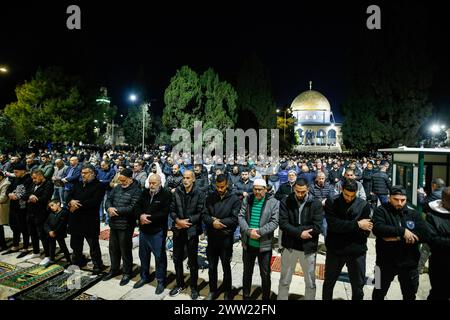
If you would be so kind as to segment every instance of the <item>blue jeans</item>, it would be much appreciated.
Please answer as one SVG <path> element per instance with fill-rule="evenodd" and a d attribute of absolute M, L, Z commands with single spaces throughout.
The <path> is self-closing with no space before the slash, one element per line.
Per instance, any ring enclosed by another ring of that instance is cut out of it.
<path fill-rule="evenodd" d="M 106 210 L 105 206 L 106 200 L 110 193 L 110 191 L 106 191 L 106 192 L 103 199 L 101 203 L 99 212 L 100 220 L 101 222 L 103 219 L 104 214 L 105 216 L 105 224 L 108 225 L 109 225 L 109 222 L 110 218 L 108 213 Z"/>
<path fill-rule="evenodd" d="M 327 221 L 325 217 L 323 218 L 323 222 L 321 230 L 324 237 L 325 239 L 327 235 Z"/>
<path fill-rule="evenodd" d="M 60 203 L 64 206 L 65 204 L 64 191 L 64 187 L 54 187 L 54 191 L 52 197 L 52 199 L 59 199 Z"/>
<path fill-rule="evenodd" d="M 140 272 L 141 278 L 146 281 L 150 281 L 150 275 L 149 273 L 151 257 L 151 253 L 153 253 L 155 257 L 156 273 L 156 278 L 158 282 L 164 284 L 166 280 L 167 265 L 166 246 L 165 248 L 166 236 L 166 232 L 162 230 L 157 233 L 153 234 L 146 234 L 141 231 L 139 237 L 139 256 L 141 264 Z"/>

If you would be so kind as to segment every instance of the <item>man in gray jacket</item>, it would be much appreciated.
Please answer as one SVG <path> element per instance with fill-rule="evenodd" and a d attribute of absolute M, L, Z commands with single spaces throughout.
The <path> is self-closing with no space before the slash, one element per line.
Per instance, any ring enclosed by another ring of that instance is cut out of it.
<path fill-rule="evenodd" d="M 262 300 L 269 300 L 271 291 L 270 265 L 272 254 L 272 242 L 274 231 L 278 226 L 279 202 L 271 194 L 267 193 L 267 188 L 266 181 L 262 179 L 255 179 L 253 186 L 253 194 L 244 198 L 239 215 L 239 221 L 243 251 L 244 274 L 243 275 L 243 296 L 245 300 L 249 300 L 255 259 L 258 258 L 258 263 L 262 280 Z"/>

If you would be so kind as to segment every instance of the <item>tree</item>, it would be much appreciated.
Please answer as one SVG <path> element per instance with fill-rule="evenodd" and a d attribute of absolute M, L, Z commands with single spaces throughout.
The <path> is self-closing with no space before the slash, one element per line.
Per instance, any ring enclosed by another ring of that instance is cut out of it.
<path fill-rule="evenodd" d="M 256 55 L 251 55 L 244 63 L 238 75 L 237 82 L 238 102 L 240 118 L 245 127 L 271 129 L 276 127 L 276 117 L 275 115 L 276 105 L 272 95 L 272 88 L 269 74 L 262 62 Z M 256 117 L 257 123 L 248 123 L 249 113 L 253 114 Z"/>
<path fill-rule="evenodd" d="M 214 128 L 221 130 L 233 127 L 237 119 L 236 108 L 237 94 L 233 87 L 228 83 L 224 81 L 220 81 L 218 76 L 211 67 L 200 76 L 194 71 L 187 66 L 183 66 L 171 80 L 169 85 L 165 91 L 164 97 L 165 105 L 162 120 L 167 129 L 182 128 L 192 131 L 194 126 L 194 121 L 202 121 L 203 129 Z"/>
<path fill-rule="evenodd" d="M 131 144 L 135 146 L 142 145 L 143 116 L 145 117 L 145 144 L 149 144 L 151 142 L 147 139 L 152 135 L 152 117 L 150 116 L 147 103 L 143 102 L 139 107 L 135 107 L 130 111 L 125 119 L 123 124 L 124 134 L 127 143 Z"/>
<path fill-rule="evenodd" d="M 54 142 L 89 140 L 93 138 L 93 120 L 101 110 L 95 109 L 95 97 L 81 83 L 80 79 L 63 73 L 62 69 L 54 67 L 43 70 L 39 69 L 31 80 L 17 86 L 16 91 L 17 101 L 6 105 L 5 114 L 14 124 L 18 143 L 22 143 L 30 139 L 45 141 L 50 140 Z"/>
<path fill-rule="evenodd" d="M 0 110 L 0 153 L 14 146 L 15 142 L 15 134 L 13 129 L 12 131 L 13 125 L 13 124 L 11 120 L 5 116 L 3 110 Z"/>
<path fill-rule="evenodd" d="M 343 131 L 345 144 L 359 150 L 367 150 L 367 148 L 394 147 L 400 145 L 416 145 L 421 127 L 431 114 L 433 107 L 429 98 L 430 87 L 432 83 L 433 71 L 427 40 L 427 27 L 424 10 L 421 5 L 414 4 L 402 1 L 396 1 L 391 4 L 385 15 L 382 30 L 375 32 L 365 31 L 360 36 L 361 47 L 357 48 L 351 57 L 354 69 L 351 73 L 348 98 L 343 107 L 344 119 Z"/>

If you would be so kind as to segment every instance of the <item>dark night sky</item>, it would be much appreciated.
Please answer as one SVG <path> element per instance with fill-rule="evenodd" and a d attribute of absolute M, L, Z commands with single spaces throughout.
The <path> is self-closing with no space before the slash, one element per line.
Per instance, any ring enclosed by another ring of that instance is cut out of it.
<path fill-rule="evenodd" d="M 0 75 L 0 108 L 15 99 L 14 90 L 16 85 L 33 76 L 38 66 L 63 65 L 68 71 L 80 73 L 99 87 L 103 85 L 107 86 L 114 103 L 124 110 L 131 105 L 126 99 L 130 92 L 138 90 L 139 95 L 156 99 L 153 108 L 161 114 L 164 89 L 178 68 L 186 64 L 201 73 L 209 66 L 213 67 L 223 79 L 234 82 L 243 60 L 252 53 L 256 53 L 269 69 L 273 86 L 273 92 L 278 106 L 288 105 L 301 92 L 307 89 L 309 80 L 313 80 L 313 87 L 324 94 L 330 101 L 339 118 L 339 105 L 345 101 L 346 79 L 350 62 L 346 58 L 346 53 L 354 43 L 353 35 L 365 27 L 367 5 L 360 1 L 323 2 L 299 2 L 294 6 L 278 1 L 271 4 L 251 3 L 243 7 L 240 3 L 217 5 L 216 1 L 180 3 L 167 2 L 162 6 L 154 1 L 149 6 L 139 2 L 128 1 L 117 4 L 102 2 L 94 7 L 84 2 L 73 1 L 80 5 L 82 14 L 82 31 L 69 31 L 66 27 L 66 9 L 68 4 L 50 2 L 10 7 L 0 12 L 0 64 L 7 64 L 11 70 L 10 75 Z M 450 107 L 448 50 L 444 45 L 449 32 L 445 22 L 445 11 L 432 1 L 429 5 L 430 29 L 430 41 L 438 68 L 432 90 L 432 102 L 439 108 Z"/>

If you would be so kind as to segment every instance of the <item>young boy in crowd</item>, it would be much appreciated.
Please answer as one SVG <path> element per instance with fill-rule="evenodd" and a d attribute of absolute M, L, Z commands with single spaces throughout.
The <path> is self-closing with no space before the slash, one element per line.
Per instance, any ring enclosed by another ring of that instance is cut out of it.
<path fill-rule="evenodd" d="M 45 223 L 44 228 L 48 236 L 49 240 L 50 257 L 43 260 L 39 265 L 49 265 L 55 262 L 55 257 L 56 243 L 57 241 L 61 250 L 64 254 L 66 261 L 71 265 L 71 259 L 69 251 L 65 242 L 65 239 L 67 235 L 68 212 L 65 208 L 61 208 L 61 204 L 59 199 L 53 199 L 49 202 L 49 206 L 51 213 L 48 217 Z"/>

